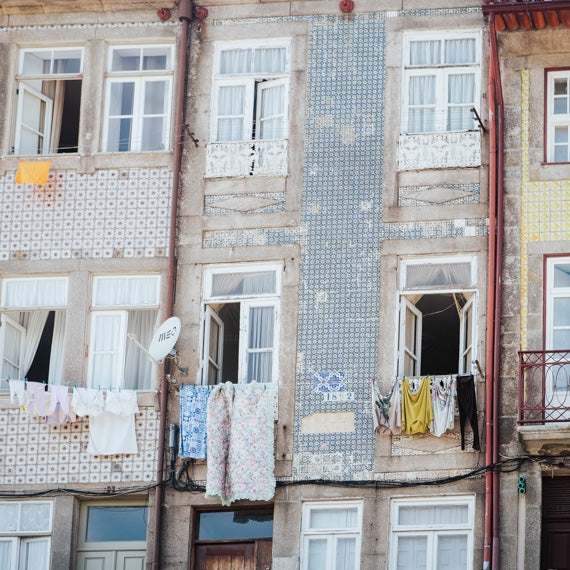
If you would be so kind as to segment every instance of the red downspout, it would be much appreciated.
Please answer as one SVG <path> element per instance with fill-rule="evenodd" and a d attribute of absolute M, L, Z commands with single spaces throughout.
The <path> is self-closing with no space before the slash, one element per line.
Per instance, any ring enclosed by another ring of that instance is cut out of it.
<path fill-rule="evenodd" d="M 494 310 L 495 315 L 494 330 L 493 380 L 493 462 L 497 463 L 499 459 L 499 393 L 500 359 L 501 313 L 502 286 L 504 202 L 504 107 L 496 31 L 493 26 L 493 33 L 490 40 L 494 43 L 495 67 L 495 81 L 497 101 L 497 212 L 496 265 L 495 282 L 496 290 Z M 492 570 L 500 570 L 500 515 L 499 508 L 500 484 L 498 471 L 493 471 L 493 543 Z"/>
<path fill-rule="evenodd" d="M 489 465 L 492 461 L 493 403 L 493 355 L 494 313 L 495 281 L 496 217 L 496 145 L 495 80 L 494 51 L 496 46 L 491 39 L 490 46 L 488 94 L 489 100 L 489 232 L 488 265 L 487 312 L 486 337 L 486 383 L 485 408 L 486 412 L 485 433 L 485 464 Z M 493 480 L 491 471 L 487 471 L 485 477 L 485 514 L 484 537 L 483 570 L 489 570 L 492 556 L 492 532 Z M 494 13 L 489 17 L 490 37 L 494 38 Z"/>
<path fill-rule="evenodd" d="M 182 24 L 179 55 L 178 76 L 176 99 L 176 111 L 174 135 L 173 177 L 170 215 L 169 240 L 169 249 L 165 314 L 165 318 L 171 317 L 173 312 L 176 262 L 175 248 L 176 244 L 177 212 L 178 198 L 182 151 L 184 116 L 184 107 L 189 27 L 192 18 L 193 8 L 191 0 L 180 0 L 179 9 L 179 18 Z M 158 441 L 158 449 L 155 499 L 152 568 L 159 569 L 161 565 L 161 539 L 162 505 L 164 496 L 163 475 L 167 412 L 168 384 L 167 376 L 170 371 L 168 361 L 165 361 L 160 394 L 160 417 Z"/>

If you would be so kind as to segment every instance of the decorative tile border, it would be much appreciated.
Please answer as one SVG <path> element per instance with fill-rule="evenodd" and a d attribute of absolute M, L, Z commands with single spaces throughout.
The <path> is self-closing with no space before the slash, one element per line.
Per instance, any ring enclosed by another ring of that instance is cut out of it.
<path fill-rule="evenodd" d="M 402 207 L 411 206 L 423 206 L 480 203 L 480 184 L 447 184 L 445 185 L 417 186 L 399 187 L 398 192 L 398 206 Z"/>
<path fill-rule="evenodd" d="M 279 192 L 277 193 L 263 193 L 241 194 L 219 195 L 209 195 L 205 196 L 205 215 L 225 215 L 246 214 L 269 213 L 281 212 L 285 211 L 285 201 L 286 197 L 285 192 Z M 225 203 L 232 206 L 232 208 L 223 208 Z"/>

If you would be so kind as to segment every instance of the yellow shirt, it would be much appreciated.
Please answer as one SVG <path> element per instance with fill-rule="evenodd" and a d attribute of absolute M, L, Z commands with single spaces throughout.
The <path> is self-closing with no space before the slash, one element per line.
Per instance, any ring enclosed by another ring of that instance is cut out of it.
<path fill-rule="evenodd" d="M 402 383 L 402 432 L 409 434 L 424 433 L 429 431 L 431 421 L 433 420 L 433 414 L 431 401 L 430 380 L 429 376 L 422 379 L 418 392 L 416 394 L 412 394 L 408 379 L 404 379 Z"/>

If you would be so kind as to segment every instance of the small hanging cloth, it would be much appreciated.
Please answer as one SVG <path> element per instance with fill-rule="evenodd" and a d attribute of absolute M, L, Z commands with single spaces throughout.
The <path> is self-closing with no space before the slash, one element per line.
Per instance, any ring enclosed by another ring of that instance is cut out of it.
<path fill-rule="evenodd" d="M 372 384 L 372 413 L 374 429 L 375 433 L 386 433 L 390 428 L 390 415 L 391 401 L 396 390 L 397 380 L 393 382 L 392 386 L 386 396 L 382 396 L 379 387 L 373 379 Z"/>
<path fill-rule="evenodd" d="M 102 391 L 92 388 L 74 388 L 71 403 L 72 410 L 80 417 L 88 416 L 93 417 L 102 413 L 104 408 L 104 397 Z"/>
<path fill-rule="evenodd" d="M 68 388 L 64 385 L 50 385 L 49 404 L 48 409 L 47 422 L 51 424 L 59 424 L 68 423 L 75 418 L 75 414 L 70 409 L 70 404 Z"/>
<path fill-rule="evenodd" d="M 30 416 L 41 417 L 45 417 L 47 414 L 45 383 L 31 381 L 26 383 L 28 404 L 28 413 Z"/>
<path fill-rule="evenodd" d="M 465 449 L 465 426 L 468 419 L 469 419 L 473 432 L 473 450 L 480 450 L 478 427 L 477 407 L 474 378 L 472 374 L 457 376 L 457 397 L 459 410 L 461 439 L 461 450 Z"/>
<path fill-rule="evenodd" d="M 416 395 L 411 390 L 409 380 L 405 378 L 402 382 L 402 431 L 408 434 L 426 433 L 429 429 L 433 416 L 431 401 L 430 386 L 430 377 L 423 377 Z"/>
<path fill-rule="evenodd" d="M 432 409 L 434 418 L 431 424 L 430 430 L 433 435 L 439 437 L 454 427 L 455 399 L 456 394 L 454 378 L 451 376 L 440 377 L 434 378 L 431 393 Z"/>
<path fill-rule="evenodd" d="M 23 412 L 24 408 L 27 404 L 25 390 L 25 380 L 8 380 L 10 392 L 10 400 L 11 404 L 18 404 Z"/>
<path fill-rule="evenodd" d="M 210 393 L 210 386 L 203 386 L 183 385 L 180 389 L 180 435 L 179 456 L 183 458 L 206 459 L 207 453 L 206 423 L 207 421 L 207 406 Z"/>

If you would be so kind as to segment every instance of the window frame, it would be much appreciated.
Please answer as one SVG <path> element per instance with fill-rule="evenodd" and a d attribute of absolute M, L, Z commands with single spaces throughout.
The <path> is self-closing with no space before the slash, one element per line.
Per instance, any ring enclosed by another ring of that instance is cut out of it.
<path fill-rule="evenodd" d="M 550 164 L 565 164 L 570 162 L 570 67 L 564 67 L 560 68 L 549 68 L 545 69 L 545 122 L 544 133 L 545 137 L 544 146 L 544 162 Z M 554 81 L 559 78 L 566 78 L 568 83 L 568 112 L 557 119 L 554 113 Z M 566 126 L 569 139 L 567 144 L 568 148 L 566 161 L 555 161 L 555 130 L 557 126 Z"/>
<path fill-rule="evenodd" d="M 301 553 L 300 566 L 301 570 L 308 570 L 308 546 L 311 538 L 327 538 L 327 568 L 331 569 L 335 567 L 336 544 L 338 537 L 356 537 L 355 560 L 355 568 L 360 567 L 362 544 L 363 512 L 363 500 L 359 500 L 335 501 L 311 501 L 303 502 L 302 509 L 302 521 L 300 541 L 301 543 Z M 357 527 L 353 529 L 332 528 L 319 530 L 310 528 L 310 514 L 313 509 L 338 509 L 343 508 L 349 509 L 352 508 L 357 508 Z"/>
<path fill-rule="evenodd" d="M 174 49 L 174 43 L 163 43 L 135 44 L 107 44 L 107 63 L 105 77 L 105 95 L 104 99 L 101 152 L 105 153 L 142 152 L 169 152 L 171 147 L 171 117 L 173 109 Z M 165 117 L 161 142 L 163 149 L 141 150 L 144 120 L 148 116 L 144 112 L 144 99 L 147 83 L 154 81 L 167 81 L 164 98 L 166 106 L 165 113 L 156 116 Z M 112 68 L 114 51 L 121 49 L 139 49 L 142 55 L 143 49 L 168 48 L 169 52 L 167 69 L 155 70 L 115 71 Z M 110 115 L 111 95 L 112 85 L 119 83 L 133 83 L 133 108 L 131 115 Z M 109 150 L 110 119 L 131 116 L 131 127 L 127 150 Z"/>
<path fill-rule="evenodd" d="M 285 38 L 256 39 L 224 41 L 215 42 L 213 64 L 209 143 L 231 144 L 259 142 L 275 140 L 287 140 L 289 135 L 289 100 L 291 65 L 291 38 Z M 280 48 L 285 48 L 285 71 L 281 73 L 267 73 L 251 71 L 250 73 L 228 74 L 221 74 L 220 70 L 221 58 L 221 52 L 233 49 L 252 50 L 252 58 L 254 58 L 255 49 L 266 48 Z M 260 138 L 260 128 L 254 129 L 261 111 L 261 106 L 255 103 L 259 87 L 269 81 L 280 81 L 285 85 L 283 107 L 283 134 L 280 138 L 264 139 Z M 227 86 L 238 86 L 242 84 L 245 88 L 244 104 L 245 109 L 243 126 L 241 139 L 235 141 L 219 140 L 218 134 L 219 104 L 219 88 Z"/>
<path fill-rule="evenodd" d="M 410 305 L 414 307 L 411 311 L 417 316 L 419 329 L 416 329 L 416 350 L 415 355 L 420 355 L 416 360 L 419 370 L 416 376 L 420 375 L 421 368 L 422 332 L 422 322 L 423 314 L 417 309 L 416 304 L 409 300 L 407 296 L 420 295 L 462 293 L 468 297 L 459 317 L 459 349 L 457 373 L 462 374 L 471 373 L 471 368 L 464 370 L 464 355 L 471 351 L 471 360 L 477 359 L 478 329 L 477 325 L 478 305 L 478 289 L 477 282 L 478 260 L 477 255 L 465 254 L 458 255 L 403 257 L 399 257 L 399 288 L 397 292 L 395 314 L 399 316 L 395 321 L 395 344 L 393 368 L 395 377 L 413 376 L 404 373 L 405 357 L 407 346 L 400 340 L 405 338 L 405 327 L 407 323 L 405 312 Z M 459 263 L 470 263 L 471 267 L 470 272 L 471 285 L 461 285 L 424 287 L 407 287 L 407 268 L 411 265 L 461 264 Z M 469 347 L 464 346 L 467 340 L 464 330 L 464 317 L 469 308 L 471 312 L 471 343 Z"/>
<path fill-rule="evenodd" d="M 438 536 L 463 534 L 467 535 L 467 570 L 473 570 L 473 558 L 472 554 L 474 547 L 475 495 L 451 495 L 453 496 L 391 498 L 390 514 L 389 569 L 396 570 L 398 554 L 398 536 L 428 536 L 426 570 L 437 570 L 437 540 L 433 539 Z M 438 506 L 447 504 L 468 505 L 468 519 L 467 523 L 455 525 L 447 524 L 413 525 L 400 525 L 398 521 L 399 507 L 404 506 L 410 506 L 414 507 L 432 505 Z"/>
<path fill-rule="evenodd" d="M 17 88 L 16 103 L 16 116 L 14 124 L 13 151 L 13 156 L 39 156 L 59 154 L 52 149 L 53 100 L 25 83 L 27 81 L 83 80 L 85 48 L 81 45 L 67 46 L 50 45 L 45 47 L 19 48 L 16 81 Z M 30 155 L 20 152 L 21 142 L 21 133 L 24 127 L 23 119 L 24 99 L 26 91 L 46 104 L 45 119 L 45 128 L 41 135 L 43 137 L 42 152 Z M 26 54 L 36 52 L 47 52 L 52 51 L 51 60 L 53 63 L 54 52 L 79 51 L 80 55 L 79 71 L 71 73 L 56 73 L 24 74 L 24 60 Z"/>
<path fill-rule="evenodd" d="M 544 300 L 545 304 L 544 313 L 544 327 L 543 344 L 544 350 L 553 350 L 554 340 L 553 335 L 555 328 L 553 321 L 554 309 L 553 304 L 555 298 L 570 298 L 570 287 L 554 287 L 554 270 L 557 265 L 570 264 L 570 255 L 545 255 L 545 285 Z M 570 324 L 563 328 L 570 329 Z"/>
<path fill-rule="evenodd" d="M 473 128 L 451 130 L 447 128 L 448 111 L 449 107 L 468 105 L 448 103 L 447 96 L 448 79 L 450 75 L 456 75 L 464 73 L 468 70 L 474 70 L 475 79 L 473 107 L 479 110 L 481 102 L 481 69 L 482 39 L 480 30 L 468 29 L 452 32 L 447 30 L 412 32 L 404 32 L 403 43 L 401 105 L 401 133 L 408 135 L 460 132 L 471 132 L 479 130 L 473 117 Z M 435 123 L 433 130 L 409 132 L 409 77 L 433 75 L 435 79 Z M 469 39 L 476 40 L 475 49 L 476 61 L 472 63 L 456 64 L 447 64 L 443 62 L 445 40 Z M 410 43 L 417 41 L 432 41 L 439 40 L 441 47 L 441 62 L 437 65 L 410 65 Z"/>
<path fill-rule="evenodd" d="M 279 376 L 282 280 L 283 266 L 282 262 L 212 265 L 204 268 L 203 277 L 203 289 L 200 324 L 200 363 L 199 382 L 205 385 L 209 384 L 209 334 L 211 313 L 215 314 L 214 319 L 223 323 L 217 312 L 212 309 L 210 305 L 217 304 L 222 305 L 232 303 L 240 303 L 240 324 L 238 354 L 238 369 L 236 381 L 240 384 L 247 383 L 247 359 L 248 345 L 247 338 L 249 330 L 243 327 L 248 324 L 249 312 L 245 315 L 245 309 L 270 306 L 274 308 L 274 320 L 272 357 L 272 380 L 269 384 L 277 384 Z M 218 296 L 212 294 L 213 276 L 217 274 L 239 273 L 244 274 L 261 272 L 273 272 L 275 276 L 275 293 L 230 295 Z M 224 326 L 219 328 L 218 341 L 218 350 L 219 358 L 223 359 L 224 344 L 223 340 Z M 219 375 L 223 375 L 223 360 L 219 360 L 222 364 Z M 215 384 L 223 382 L 223 377 Z"/>
<path fill-rule="evenodd" d="M 89 335 L 87 347 L 87 376 L 86 383 L 88 387 L 96 387 L 98 384 L 93 377 L 94 371 L 94 359 L 95 353 L 93 346 L 98 318 L 106 316 L 117 316 L 120 320 L 120 344 L 117 348 L 116 352 L 118 356 L 115 366 L 114 375 L 110 380 L 110 388 L 132 388 L 128 386 L 124 386 L 125 378 L 124 368 L 127 354 L 128 341 L 128 311 L 157 311 L 157 321 L 160 314 L 160 302 L 161 274 L 150 273 L 146 274 L 117 274 L 93 275 L 92 280 L 89 311 L 90 315 L 89 324 Z M 105 304 L 96 304 L 96 297 L 99 283 L 108 280 L 124 279 L 127 283 L 139 279 L 148 279 L 152 277 L 155 281 L 155 298 L 156 302 L 142 305 L 129 303 Z M 156 364 L 152 363 L 151 381 L 156 373 Z"/>

